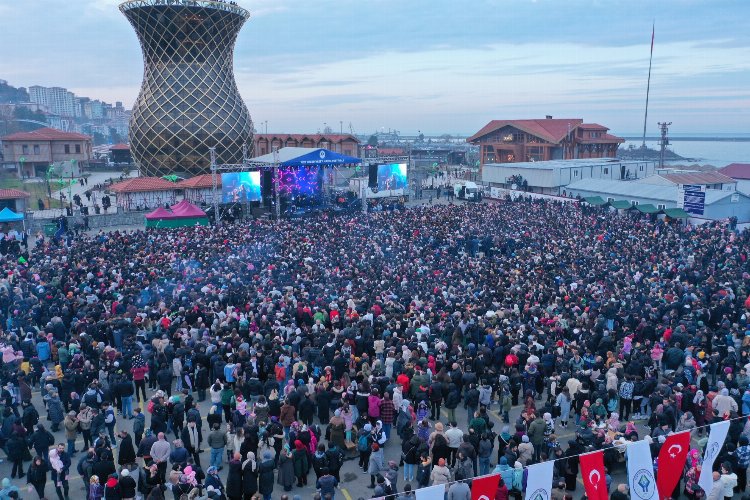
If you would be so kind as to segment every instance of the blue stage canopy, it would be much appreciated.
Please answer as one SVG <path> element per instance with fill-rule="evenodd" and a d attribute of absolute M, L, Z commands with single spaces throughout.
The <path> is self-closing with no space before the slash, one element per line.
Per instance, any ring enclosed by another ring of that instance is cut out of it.
<path fill-rule="evenodd" d="M 322 148 L 313 148 L 285 147 L 278 150 L 278 163 L 280 167 L 322 166 L 331 166 L 338 165 L 357 164 L 361 163 L 361 159 L 348 156 Z M 259 157 L 253 158 L 254 162 L 266 163 L 271 166 L 275 165 L 274 154 L 270 153 Z"/>

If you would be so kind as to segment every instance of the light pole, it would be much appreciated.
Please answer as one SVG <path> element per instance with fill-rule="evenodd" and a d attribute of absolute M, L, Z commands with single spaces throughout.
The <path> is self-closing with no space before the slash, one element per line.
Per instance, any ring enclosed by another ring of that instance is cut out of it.
<path fill-rule="evenodd" d="M 340 120 L 340 135 L 343 135 L 343 121 Z"/>
<path fill-rule="evenodd" d="M 265 120 L 264 124 L 265 126 L 265 134 L 268 134 L 268 120 Z"/>

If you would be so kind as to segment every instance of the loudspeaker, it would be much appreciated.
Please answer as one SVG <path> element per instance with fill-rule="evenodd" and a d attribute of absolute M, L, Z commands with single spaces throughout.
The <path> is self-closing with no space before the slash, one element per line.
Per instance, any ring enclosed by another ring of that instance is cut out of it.
<path fill-rule="evenodd" d="M 368 187 L 373 188 L 377 187 L 378 182 L 378 165 L 369 165 L 369 169 L 368 174 L 369 174 L 368 183 Z"/>

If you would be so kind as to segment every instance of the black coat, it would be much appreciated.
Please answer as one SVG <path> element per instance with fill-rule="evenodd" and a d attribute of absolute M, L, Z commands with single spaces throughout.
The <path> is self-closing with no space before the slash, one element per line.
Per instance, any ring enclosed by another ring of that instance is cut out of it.
<path fill-rule="evenodd" d="M 272 459 L 261 463 L 258 468 L 258 492 L 262 495 L 271 495 L 274 487 L 274 463 Z"/>
<path fill-rule="evenodd" d="M 121 476 L 119 483 L 121 490 L 123 498 L 134 498 L 136 494 L 136 481 L 130 476 Z"/>
<path fill-rule="evenodd" d="M 231 499 L 235 498 L 239 499 L 243 497 L 243 481 L 242 462 L 232 460 L 229 464 L 228 476 L 226 482 L 226 496 Z"/>
<path fill-rule="evenodd" d="M 25 454 L 26 448 L 26 444 L 24 440 L 21 436 L 15 434 L 10 437 L 6 444 L 7 456 L 9 461 L 22 461 Z"/>
<path fill-rule="evenodd" d="M 136 453 L 133 442 L 132 436 L 128 434 L 120 440 L 118 451 L 118 463 L 120 466 L 136 462 Z M 128 497 L 124 495 L 125 498 L 130 498 Z"/>
<path fill-rule="evenodd" d="M 246 497 L 250 497 L 258 491 L 258 467 L 256 462 L 254 469 L 251 462 L 248 462 L 242 470 L 242 486 L 243 492 Z"/>

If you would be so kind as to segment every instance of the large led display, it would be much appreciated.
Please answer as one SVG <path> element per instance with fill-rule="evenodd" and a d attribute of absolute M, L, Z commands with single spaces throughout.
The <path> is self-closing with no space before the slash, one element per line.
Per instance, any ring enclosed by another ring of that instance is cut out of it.
<path fill-rule="evenodd" d="M 388 164 L 378 165 L 377 172 L 377 186 L 379 191 L 387 190 L 406 189 L 408 185 L 407 164 L 400 163 L 396 164 Z"/>
<path fill-rule="evenodd" d="M 260 171 L 252 171 L 248 172 L 224 173 L 221 175 L 222 187 L 222 203 L 243 203 L 261 200 L 261 192 Z"/>

